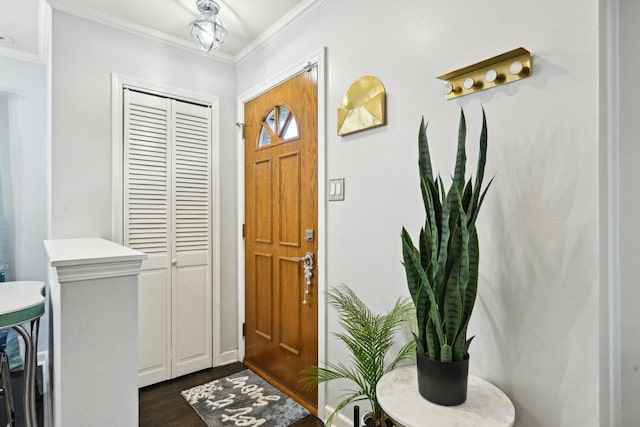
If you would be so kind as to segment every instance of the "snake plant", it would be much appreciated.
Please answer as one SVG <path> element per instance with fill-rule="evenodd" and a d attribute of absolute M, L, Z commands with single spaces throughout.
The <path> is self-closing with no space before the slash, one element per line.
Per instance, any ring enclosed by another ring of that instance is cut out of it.
<path fill-rule="evenodd" d="M 403 260 L 409 291 L 415 305 L 418 329 L 415 338 L 417 352 L 426 354 L 429 359 L 445 362 L 460 361 L 468 357 L 468 349 L 473 337 L 467 339 L 467 330 L 477 294 L 479 253 L 478 237 L 475 225 L 478 213 L 491 182 L 482 190 L 487 148 L 487 127 L 484 109 L 475 182 L 470 178 L 465 181 L 466 150 L 466 123 L 463 110 L 460 117 L 455 168 L 450 187 L 446 191 L 441 177 L 433 174 L 424 118 L 420 125 L 418 138 L 420 183 L 426 216 L 424 227 L 420 230 L 418 246 L 414 244 L 407 230 L 403 226 L 402 233 Z"/>
<path fill-rule="evenodd" d="M 344 332 L 333 334 L 350 350 L 352 365 L 348 365 L 342 362 L 334 363 L 327 362 L 325 367 L 311 366 L 302 371 L 303 376 L 300 381 L 305 384 L 305 388 L 310 389 L 324 382 L 339 379 L 349 379 L 355 386 L 336 407 L 327 420 L 326 425 L 330 426 L 336 414 L 350 403 L 368 400 L 372 408 L 372 417 L 376 426 L 384 426 L 387 418 L 377 400 L 376 387 L 382 376 L 395 368 L 402 362 L 411 358 L 416 353 L 413 339 L 400 348 L 392 359 L 388 354 L 394 345 L 394 338 L 401 326 L 413 318 L 414 308 L 412 302 L 407 299 L 399 299 L 387 314 L 374 314 L 352 290 L 345 286 L 332 288 L 328 294 L 328 302 L 336 311 Z"/>

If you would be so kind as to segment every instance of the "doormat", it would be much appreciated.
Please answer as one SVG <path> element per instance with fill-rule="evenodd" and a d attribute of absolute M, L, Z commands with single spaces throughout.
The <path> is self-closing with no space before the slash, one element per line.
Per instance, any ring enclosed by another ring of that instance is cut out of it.
<path fill-rule="evenodd" d="M 248 369 L 231 375 L 181 392 L 181 394 L 209 427 L 242 426 L 283 427 L 296 422 L 309 415 L 310 412 L 269 384 L 250 370 Z"/>

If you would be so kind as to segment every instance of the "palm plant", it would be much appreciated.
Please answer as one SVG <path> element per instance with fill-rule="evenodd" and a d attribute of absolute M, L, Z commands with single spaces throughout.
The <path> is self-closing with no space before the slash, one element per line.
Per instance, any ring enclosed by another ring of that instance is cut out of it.
<path fill-rule="evenodd" d="M 491 182 L 482 190 L 487 148 L 487 131 L 486 118 L 483 109 L 483 120 L 479 144 L 480 148 L 474 185 L 471 178 L 465 183 L 465 155 L 466 123 L 464 114 L 461 110 L 454 176 L 450 188 L 446 193 L 441 177 L 433 175 L 424 119 L 419 127 L 419 167 L 422 196 L 426 213 L 425 225 L 420 231 L 418 248 L 415 246 L 407 230 L 403 226 L 402 233 L 403 256 L 409 290 L 415 305 L 418 330 L 415 339 L 418 353 L 426 354 L 429 359 L 445 362 L 460 361 L 468 357 L 468 349 L 472 338 L 467 339 L 467 329 L 476 298 L 478 279 L 479 247 L 475 224 L 478 213 Z"/>
<path fill-rule="evenodd" d="M 341 379 L 351 380 L 355 386 L 337 406 L 327 420 L 327 425 L 330 426 L 335 415 L 351 403 L 368 400 L 372 408 L 372 415 L 377 426 L 385 426 L 386 416 L 377 401 L 376 389 L 378 382 L 384 374 L 394 369 L 402 362 L 412 357 L 415 350 L 415 342 L 411 340 L 399 349 L 395 357 L 388 359 L 387 355 L 395 343 L 395 336 L 401 326 L 414 317 L 413 303 L 407 299 L 399 299 L 387 314 L 374 314 L 354 292 L 346 286 L 332 288 L 328 294 L 329 303 L 336 311 L 344 332 L 333 333 L 351 352 L 351 366 L 341 362 L 335 363 L 327 362 L 325 367 L 311 366 L 302 371 L 303 376 L 301 380 L 309 390 L 323 382 Z"/>

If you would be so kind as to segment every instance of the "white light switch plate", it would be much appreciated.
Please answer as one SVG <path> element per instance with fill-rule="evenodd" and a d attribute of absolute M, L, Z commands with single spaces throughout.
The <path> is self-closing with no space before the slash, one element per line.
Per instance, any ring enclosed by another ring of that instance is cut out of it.
<path fill-rule="evenodd" d="M 329 180 L 329 201 L 344 201 L 344 196 L 345 178 L 340 178 L 338 179 L 333 179 Z"/>

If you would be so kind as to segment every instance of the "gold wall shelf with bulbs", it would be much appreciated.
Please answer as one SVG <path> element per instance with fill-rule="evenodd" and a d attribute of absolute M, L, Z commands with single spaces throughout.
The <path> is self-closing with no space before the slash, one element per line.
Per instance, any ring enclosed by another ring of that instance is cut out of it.
<path fill-rule="evenodd" d="M 510 83 L 531 76 L 532 72 L 532 62 L 530 52 L 521 47 L 516 49 L 460 69 L 451 72 L 438 77 L 437 78 L 444 81 L 443 92 L 447 99 L 451 99 Z"/>

